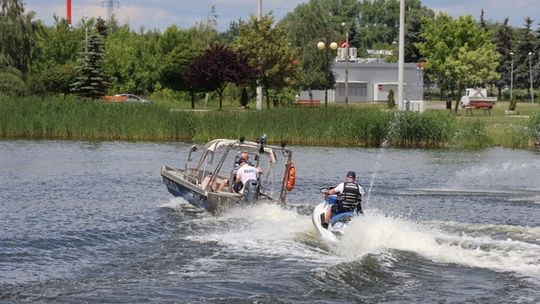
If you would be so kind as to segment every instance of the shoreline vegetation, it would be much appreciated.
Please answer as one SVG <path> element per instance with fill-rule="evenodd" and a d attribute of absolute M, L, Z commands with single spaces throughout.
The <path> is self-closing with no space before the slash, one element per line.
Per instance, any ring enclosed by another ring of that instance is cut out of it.
<path fill-rule="evenodd" d="M 176 110 L 162 104 L 119 104 L 80 100 L 70 96 L 66 97 L 24 97 L 18 98 L 0 97 L 0 138 L 7 139 L 25 138 L 30 139 L 161 141 L 205 142 L 215 138 L 239 138 L 254 139 L 266 132 L 269 143 L 278 144 L 331 146 L 421 148 L 446 148 L 471 149 L 495 146 L 515 148 L 530 148 L 540 134 L 540 107 L 536 104 L 519 103 L 522 116 L 508 117 L 503 115 L 508 103 L 499 102 L 490 117 L 477 112 L 473 117 L 454 114 L 442 109 L 429 109 L 422 114 L 389 110 L 385 110 L 385 104 L 337 105 L 314 107 L 283 107 L 258 111 L 233 109 L 200 111 Z"/>

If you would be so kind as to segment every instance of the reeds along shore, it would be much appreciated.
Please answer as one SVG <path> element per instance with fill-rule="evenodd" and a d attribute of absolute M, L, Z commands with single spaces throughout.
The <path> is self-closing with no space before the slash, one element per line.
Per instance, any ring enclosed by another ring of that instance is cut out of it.
<path fill-rule="evenodd" d="M 484 123 L 477 121 L 461 123 L 448 111 L 428 111 L 422 114 L 408 112 L 386 111 L 370 107 L 345 107 L 335 106 L 315 108 L 290 108 L 286 107 L 260 111 L 207 111 L 203 112 L 183 111 L 172 111 L 168 108 L 157 105 L 139 104 L 113 104 L 94 101 L 83 101 L 72 98 L 52 98 L 44 100 L 40 98 L 14 98 L 0 97 L 0 135 L 4 138 L 28 138 L 94 140 L 190 141 L 203 142 L 216 138 L 236 138 L 257 139 L 263 132 L 267 134 L 269 142 L 276 143 L 286 142 L 297 145 L 321 145 L 344 146 L 379 147 L 385 144 L 392 147 L 453 147 L 472 148 L 493 145 L 493 141 L 488 137 Z M 540 125 L 540 112 L 531 118 L 531 125 Z M 524 134 L 524 142 L 529 142 L 528 134 Z"/>

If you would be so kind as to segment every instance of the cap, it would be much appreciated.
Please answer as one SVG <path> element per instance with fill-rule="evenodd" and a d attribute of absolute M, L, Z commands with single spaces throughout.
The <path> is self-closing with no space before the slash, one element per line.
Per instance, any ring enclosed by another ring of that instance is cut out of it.
<path fill-rule="evenodd" d="M 348 171 L 346 177 L 349 177 L 355 179 L 356 177 L 356 175 L 354 171 Z"/>

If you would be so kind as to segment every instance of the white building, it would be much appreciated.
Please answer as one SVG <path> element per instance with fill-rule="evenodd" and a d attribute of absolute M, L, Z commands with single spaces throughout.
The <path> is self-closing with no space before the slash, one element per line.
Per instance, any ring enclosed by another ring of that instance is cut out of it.
<path fill-rule="evenodd" d="M 390 88 L 394 91 L 395 100 L 397 104 L 398 78 L 398 63 L 385 63 L 377 58 L 360 58 L 356 57 L 357 52 L 356 48 L 349 48 L 349 63 L 346 62 L 345 48 L 339 48 L 337 54 L 337 56 L 332 68 L 336 78 L 336 86 L 333 90 L 328 90 L 328 103 L 343 103 L 345 100 L 345 72 L 348 68 L 348 99 L 349 103 L 353 103 L 379 101 L 386 101 Z M 419 68 L 416 63 L 405 63 L 404 68 L 404 100 L 423 100 L 423 69 Z M 313 90 L 313 98 L 324 102 L 325 91 Z M 309 95 L 308 91 L 301 91 L 299 99 L 309 99 Z"/>

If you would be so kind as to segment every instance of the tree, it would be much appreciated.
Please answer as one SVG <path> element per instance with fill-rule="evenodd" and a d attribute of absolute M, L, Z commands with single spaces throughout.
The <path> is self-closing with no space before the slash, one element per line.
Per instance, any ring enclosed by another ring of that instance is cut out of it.
<path fill-rule="evenodd" d="M 297 58 L 296 50 L 288 46 L 288 42 L 286 38 L 284 30 L 281 26 L 272 27 L 273 19 L 272 15 L 266 15 L 259 21 L 253 17 L 247 22 L 240 22 L 240 35 L 235 39 L 234 47 L 236 51 L 246 56 L 250 65 L 256 68 L 259 72 L 258 77 L 259 83 L 265 92 L 268 108 L 270 105 L 270 97 L 268 93 L 270 89 L 280 89 L 289 86 L 296 86 L 300 77 L 300 70 L 299 65 L 294 62 Z"/>
<path fill-rule="evenodd" d="M 512 29 L 508 25 L 508 18 L 505 18 L 503 24 L 499 26 L 493 38 L 493 42 L 496 46 L 496 51 L 500 54 L 499 63 L 497 71 L 500 75 L 499 79 L 496 83 L 498 90 L 498 97 L 500 101 L 502 93 L 502 88 L 510 84 L 510 80 L 512 72 L 511 70 L 512 66 L 512 54 L 511 56 L 513 41 L 513 36 Z"/>
<path fill-rule="evenodd" d="M 195 107 L 195 100 L 194 96 L 195 90 L 191 87 L 191 83 L 188 82 L 184 76 L 186 70 L 193 61 L 196 58 L 201 55 L 202 51 L 189 45 L 180 45 L 170 52 L 165 60 L 165 63 L 161 71 L 160 81 L 166 87 L 176 90 L 190 91 L 191 95 L 191 106 L 193 110 Z"/>
<path fill-rule="evenodd" d="M 189 86 L 191 92 L 196 91 L 201 91 L 205 92 L 216 91 L 219 97 L 219 109 L 222 109 L 223 95 L 223 91 L 229 83 L 233 83 L 237 85 L 245 85 L 255 80 L 257 76 L 258 71 L 248 63 L 247 58 L 223 45 L 218 44 L 214 44 L 193 61 L 184 72 L 184 80 Z"/>
<path fill-rule="evenodd" d="M 479 19 L 479 24 L 481 28 L 487 31 L 487 26 L 484 16 L 484 11 L 485 10 L 481 9 L 480 20 Z"/>
<path fill-rule="evenodd" d="M 293 12 L 288 14 L 280 23 L 284 28 L 291 45 L 299 50 L 299 59 L 302 76 L 300 79 L 299 87 L 310 92 L 311 95 L 311 90 L 325 90 L 334 88 L 335 84 L 335 76 L 330 69 L 335 53 L 327 49 L 323 52 L 317 48 L 317 43 L 321 41 L 325 42 L 327 48 L 330 41 L 342 41 L 345 37 L 344 29 L 341 25 L 343 21 L 347 27 L 351 29 L 355 29 L 355 22 L 358 10 L 357 2 L 348 0 L 338 3 L 333 0 L 317 0 L 297 6 Z"/>
<path fill-rule="evenodd" d="M 103 61 L 105 56 L 103 43 L 99 34 L 93 32 L 88 36 L 87 49 L 84 53 L 84 59 L 79 67 L 77 81 L 72 84 L 72 91 L 79 96 L 96 99 L 106 94 L 109 84 L 106 79 L 104 69 L 104 65 Z"/>
<path fill-rule="evenodd" d="M 106 21 L 100 17 L 98 17 L 96 21 L 95 28 L 98 33 L 104 38 L 106 38 L 109 32 L 109 29 Z"/>
<path fill-rule="evenodd" d="M 247 106 L 249 99 L 247 89 L 245 87 L 241 89 L 243 90 L 242 91 L 240 101 L 240 105 L 245 108 Z"/>
<path fill-rule="evenodd" d="M 529 90 L 530 88 L 529 52 L 533 52 L 537 42 L 536 38 L 532 30 L 532 25 L 533 21 L 530 17 L 526 17 L 524 27 L 518 30 L 517 37 L 518 43 L 516 47 L 515 63 L 517 63 L 515 71 L 515 83 L 516 87 L 525 89 Z M 536 56 L 532 56 L 533 66 L 536 60 Z"/>
<path fill-rule="evenodd" d="M 477 24 L 471 16 L 460 17 L 456 20 L 445 14 L 440 14 L 432 21 L 426 20 L 422 34 L 425 41 L 417 44 L 421 53 L 426 59 L 425 69 L 441 89 L 451 90 L 456 98 L 455 110 L 456 114 L 459 105 L 460 93 L 468 86 L 476 86 L 485 84 L 498 78 L 499 76 L 496 69 L 500 55 L 496 52 L 495 47 L 489 39 L 489 35 Z"/>
<path fill-rule="evenodd" d="M 0 54 L 8 59 L 14 67 L 22 72 L 24 77 L 28 74 L 33 60 L 36 55 L 37 34 L 43 29 L 41 23 L 34 21 L 35 13 L 31 12 L 25 14 L 24 5 L 21 0 L 0 0 Z"/>
<path fill-rule="evenodd" d="M 7 57 L 0 53 L 0 95 L 16 96 L 20 96 L 25 94 L 25 84 L 22 78 L 23 76 L 21 72 L 10 64 L 11 62 Z"/>
<path fill-rule="evenodd" d="M 153 90 L 160 79 L 160 73 L 161 67 L 164 61 L 164 56 L 159 44 L 161 35 L 159 32 L 153 31 L 142 33 L 137 33 L 130 30 L 128 26 L 117 27 L 116 32 L 110 32 L 105 41 L 106 45 L 106 53 L 105 68 L 106 74 L 110 76 L 111 86 L 111 90 L 117 92 L 128 92 L 136 94 L 145 94 Z"/>
<path fill-rule="evenodd" d="M 72 29 L 65 19 L 60 19 L 56 16 L 54 16 L 55 22 L 53 26 L 45 28 L 39 37 L 38 47 L 40 51 L 36 59 L 33 63 L 34 66 L 33 71 L 44 71 L 59 65 L 72 64 L 76 63 L 78 57 L 83 47 L 80 42 L 84 39 L 84 28 Z"/>
<path fill-rule="evenodd" d="M 393 109 L 396 105 L 395 102 L 394 92 L 391 88 L 388 92 L 387 101 L 387 106 L 389 109 Z"/>
<path fill-rule="evenodd" d="M 165 59 L 164 65 L 162 68 L 160 78 L 162 84 L 166 87 L 176 90 L 187 90 L 188 86 L 183 79 L 184 70 L 189 66 L 194 59 L 201 55 L 202 50 L 183 44 L 178 46 L 169 53 Z"/>
<path fill-rule="evenodd" d="M 358 38 L 359 46 L 366 49 L 372 48 L 376 45 L 383 45 L 390 46 L 398 40 L 399 30 L 399 11 L 400 7 L 399 0 L 363 0 L 359 5 Z M 407 62 L 414 62 L 415 55 L 419 53 L 415 48 L 414 43 L 418 42 L 419 34 L 422 24 L 420 19 L 427 17 L 432 19 L 434 15 L 433 11 L 422 5 L 421 0 L 409 0 L 405 1 L 406 14 L 405 23 L 406 30 L 405 34 L 407 37 L 405 46 Z M 407 52 L 413 52 L 408 54 Z"/>
<path fill-rule="evenodd" d="M 71 92 L 71 85 L 77 80 L 76 76 L 76 72 L 72 64 L 65 64 L 52 67 L 46 70 L 41 76 L 41 80 L 47 92 L 61 93 L 64 94 L 64 97 Z"/>
<path fill-rule="evenodd" d="M 421 38 L 422 28 L 422 22 L 425 18 L 430 19 L 434 19 L 434 12 L 424 7 L 411 7 L 407 12 L 405 36 L 404 55 L 404 62 L 418 62 L 422 60 L 422 57 L 416 45 L 424 40 Z M 408 4 L 412 5 L 413 3 Z"/>
<path fill-rule="evenodd" d="M 228 45 L 232 45 L 233 44 L 236 37 L 240 35 L 240 23 L 242 22 L 242 18 L 238 21 L 231 21 L 229 24 L 229 28 L 224 32 L 220 34 L 220 39 L 225 42 L 224 43 Z"/>
<path fill-rule="evenodd" d="M 6 72 L 0 72 L 0 95 L 2 94 L 10 96 L 20 96 L 24 95 L 25 91 L 25 84 L 23 80 L 15 74 Z"/>

